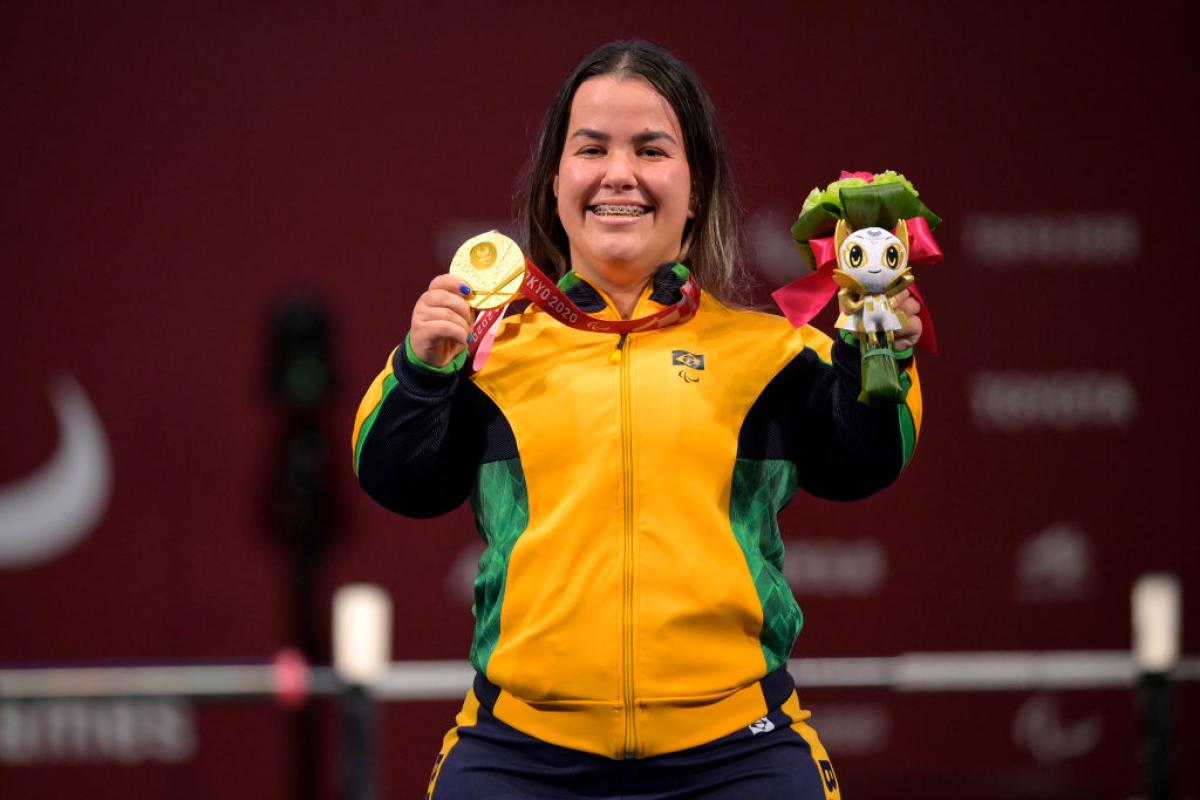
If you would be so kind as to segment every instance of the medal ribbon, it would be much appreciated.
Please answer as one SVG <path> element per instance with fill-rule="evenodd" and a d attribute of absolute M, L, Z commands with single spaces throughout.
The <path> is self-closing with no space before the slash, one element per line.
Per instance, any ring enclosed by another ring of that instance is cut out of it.
<path fill-rule="evenodd" d="M 583 311 L 548 277 L 530 261 L 526 260 L 526 270 L 521 289 L 514 295 L 514 300 L 523 296 L 563 324 L 576 329 L 598 333 L 624 334 L 665 328 L 685 322 L 695 316 L 702 290 L 691 275 L 681 287 L 681 300 L 650 315 L 630 320 L 603 320 L 589 315 Z M 476 370 L 481 367 L 507 308 L 506 304 L 500 307 L 486 310 L 478 314 L 472 329 L 472 339 L 468 347 Z"/>

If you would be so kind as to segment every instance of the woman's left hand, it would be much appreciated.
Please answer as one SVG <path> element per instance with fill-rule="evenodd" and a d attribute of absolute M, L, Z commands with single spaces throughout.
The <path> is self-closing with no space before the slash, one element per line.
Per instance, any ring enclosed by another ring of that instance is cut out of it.
<path fill-rule="evenodd" d="M 896 351 L 903 351 L 915 346 L 921 335 L 923 328 L 922 321 L 918 315 L 922 307 L 906 288 L 893 298 L 893 307 L 907 317 L 907 321 L 904 327 L 896 331 L 893 346 Z"/>

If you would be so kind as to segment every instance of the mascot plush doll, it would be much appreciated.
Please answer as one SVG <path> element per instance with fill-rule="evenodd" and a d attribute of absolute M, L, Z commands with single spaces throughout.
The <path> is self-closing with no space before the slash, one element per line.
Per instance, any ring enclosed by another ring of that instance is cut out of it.
<path fill-rule="evenodd" d="M 923 308 L 923 334 L 918 345 L 937 353 L 936 340 L 929 308 L 917 292 L 910 269 L 912 264 L 934 264 L 943 258 L 931 231 L 942 221 L 918 197 L 916 189 L 904 176 L 891 170 L 880 173 L 844 172 L 824 189 L 814 188 L 805 200 L 799 217 L 791 227 L 791 235 L 812 273 L 775 291 L 772 296 L 791 323 L 797 327 L 807 324 L 837 293 L 840 314 L 835 326 L 844 331 L 843 337 L 857 337 L 862 357 L 862 389 L 858 399 L 862 402 L 899 402 L 903 399 L 894 350 L 895 332 L 906 325 L 905 317 L 892 306 L 895 297 L 908 287 Z"/>
<path fill-rule="evenodd" d="M 841 313 L 836 323 L 837 328 L 854 332 L 859 337 L 863 371 L 861 401 L 873 398 L 898 402 L 902 396 L 894 352 L 894 332 L 907 324 L 904 315 L 894 309 L 892 299 L 914 281 L 908 266 L 908 235 L 905 220 L 899 219 L 893 232 L 879 227 L 868 227 L 851 232 L 846 219 L 839 219 L 834 236 L 838 265 L 831 275 L 840 288 L 837 299 Z"/>

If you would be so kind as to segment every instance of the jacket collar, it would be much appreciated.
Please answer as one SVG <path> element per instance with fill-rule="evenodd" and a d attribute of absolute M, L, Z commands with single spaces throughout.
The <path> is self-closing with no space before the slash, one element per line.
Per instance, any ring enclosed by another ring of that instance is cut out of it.
<path fill-rule="evenodd" d="M 657 268 L 647 289 L 651 301 L 663 306 L 671 305 L 679 301 L 682 296 L 681 288 L 686 283 L 691 272 L 682 264 L 666 263 Z M 572 269 L 558 281 L 557 286 L 584 312 L 590 314 L 600 313 L 608 307 L 608 303 L 603 293 L 593 286 Z"/>

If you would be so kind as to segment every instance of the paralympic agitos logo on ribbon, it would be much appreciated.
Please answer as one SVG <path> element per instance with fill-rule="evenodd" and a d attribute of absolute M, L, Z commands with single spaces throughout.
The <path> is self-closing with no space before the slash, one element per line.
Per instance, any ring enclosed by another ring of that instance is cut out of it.
<path fill-rule="evenodd" d="M 700 381 L 700 376 L 696 373 L 705 369 L 705 358 L 703 354 L 694 354 L 685 350 L 672 350 L 672 366 L 680 367 L 678 374 L 686 383 L 694 383 Z"/>

